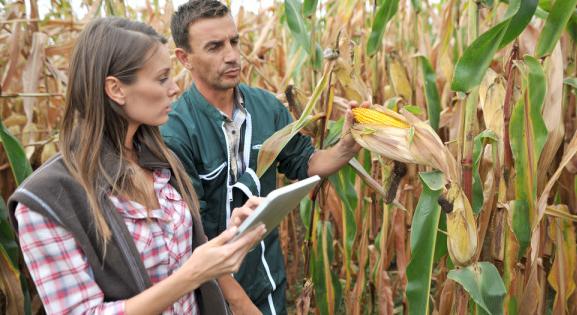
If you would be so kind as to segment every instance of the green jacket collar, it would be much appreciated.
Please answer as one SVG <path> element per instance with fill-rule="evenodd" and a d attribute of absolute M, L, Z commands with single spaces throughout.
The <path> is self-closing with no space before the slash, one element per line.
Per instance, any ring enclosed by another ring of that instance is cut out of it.
<path fill-rule="evenodd" d="M 225 119 L 222 114 L 217 108 L 207 101 L 205 97 L 199 91 L 195 84 L 192 84 L 190 88 L 186 91 L 185 97 L 188 98 L 190 104 L 194 104 L 196 106 L 209 117 L 214 119 L 218 121 L 222 121 Z"/>

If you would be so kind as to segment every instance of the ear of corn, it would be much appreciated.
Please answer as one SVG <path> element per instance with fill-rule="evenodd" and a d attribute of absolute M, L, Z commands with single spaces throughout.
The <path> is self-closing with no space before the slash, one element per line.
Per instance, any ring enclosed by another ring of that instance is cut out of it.
<path fill-rule="evenodd" d="M 401 111 L 402 115 L 395 112 L 379 106 L 371 108 L 354 108 L 353 112 L 355 123 L 351 130 L 352 135 L 360 145 L 369 150 L 380 154 L 387 158 L 406 163 L 428 165 L 445 173 L 447 180 L 451 182 L 459 180 L 459 173 L 456 161 L 435 132 L 428 124 L 406 111 Z"/>
<path fill-rule="evenodd" d="M 392 111 L 376 107 L 378 109 L 358 108 L 352 110 L 356 122 L 351 129 L 352 135 L 359 144 L 367 149 L 380 154 L 387 158 L 400 162 L 427 165 L 442 171 L 451 186 L 440 203 L 447 214 L 447 229 L 448 235 L 447 242 L 449 255 L 456 266 L 466 266 L 471 263 L 477 250 L 477 234 L 476 223 L 471 206 L 462 189 L 456 184 L 460 178 L 456 161 L 435 132 L 428 124 L 406 111 L 401 112 L 402 116 Z"/>
<path fill-rule="evenodd" d="M 371 151 L 379 154 L 389 159 L 413 164 L 417 163 L 408 145 L 408 129 L 384 126 L 384 125 L 377 128 L 375 124 L 367 125 L 357 124 L 352 127 L 351 132 L 356 141 L 363 147 Z"/>
<path fill-rule="evenodd" d="M 458 266 L 467 266 L 473 261 L 477 248 L 477 232 L 476 223 L 471 206 L 462 189 L 457 184 L 452 184 L 446 195 L 446 200 L 451 206 L 449 209 L 441 203 L 447 215 L 447 244 L 449 254 L 454 264 Z"/>
<path fill-rule="evenodd" d="M 410 128 L 409 124 L 404 121 L 404 119 L 397 117 L 399 115 L 392 111 L 384 109 L 380 110 L 373 109 L 369 108 L 362 108 L 361 107 L 352 109 L 355 121 L 359 123 L 366 124 L 380 124 L 385 125 L 390 127 L 403 128 Z"/>

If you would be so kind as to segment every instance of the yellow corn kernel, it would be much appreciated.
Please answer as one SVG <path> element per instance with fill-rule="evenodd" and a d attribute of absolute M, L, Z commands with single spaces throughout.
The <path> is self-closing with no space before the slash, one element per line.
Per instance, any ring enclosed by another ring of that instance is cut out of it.
<path fill-rule="evenodd" d="M 409 124 L 399 119 L 386 114 L 380 111 L 368 108 L 359 107 L 352 109 L 353 114 L 354 118 L 358 123 L 369 124 L 381 124 L 392 127 L 403 128 L 410 128 Z"/>

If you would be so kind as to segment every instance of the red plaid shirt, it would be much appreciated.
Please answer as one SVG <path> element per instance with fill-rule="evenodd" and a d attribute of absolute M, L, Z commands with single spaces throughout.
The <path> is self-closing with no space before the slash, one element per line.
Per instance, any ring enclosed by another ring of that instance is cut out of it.
<path fill-rule="evenodd" d="M 25 261 L 38 290 L 39 295 L 48 314 L 124 314 L 125 301 L 103 302 L 104 295 L 94 280 L 93 274 L 84 254 L 71 233 L 44 216 L 32 211 L 24 205 L 19 204 L 15 214 L 18 222 L 20 243 Z M 123 217 L 127 227 L 133 238 L 152 283 L 156 283 L 164 279 L 186 262 L 192 253 L 192 219 L 188 208 L 178 192 L 168 182 L 172 173 L 167 169 L 154 171 L 154 188 L 161 208 L 148 212 L 141 204 L 116 196 L 110 196 L 113 203 Z M 162 314 L 199 314 L 193 291 L 182 297 Z"/>

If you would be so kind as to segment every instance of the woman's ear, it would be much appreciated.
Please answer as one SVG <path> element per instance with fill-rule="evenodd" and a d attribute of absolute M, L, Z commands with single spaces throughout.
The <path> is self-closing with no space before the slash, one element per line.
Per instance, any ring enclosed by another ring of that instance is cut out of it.
<path fill-rule="evenodd" d="M 118 78 L 112 76 L 108 76 L 105 80 L 105 92 L 109 98 L 118 104 L 122 106 L 126 103 L 126 95 L 122 85 Z"/>

